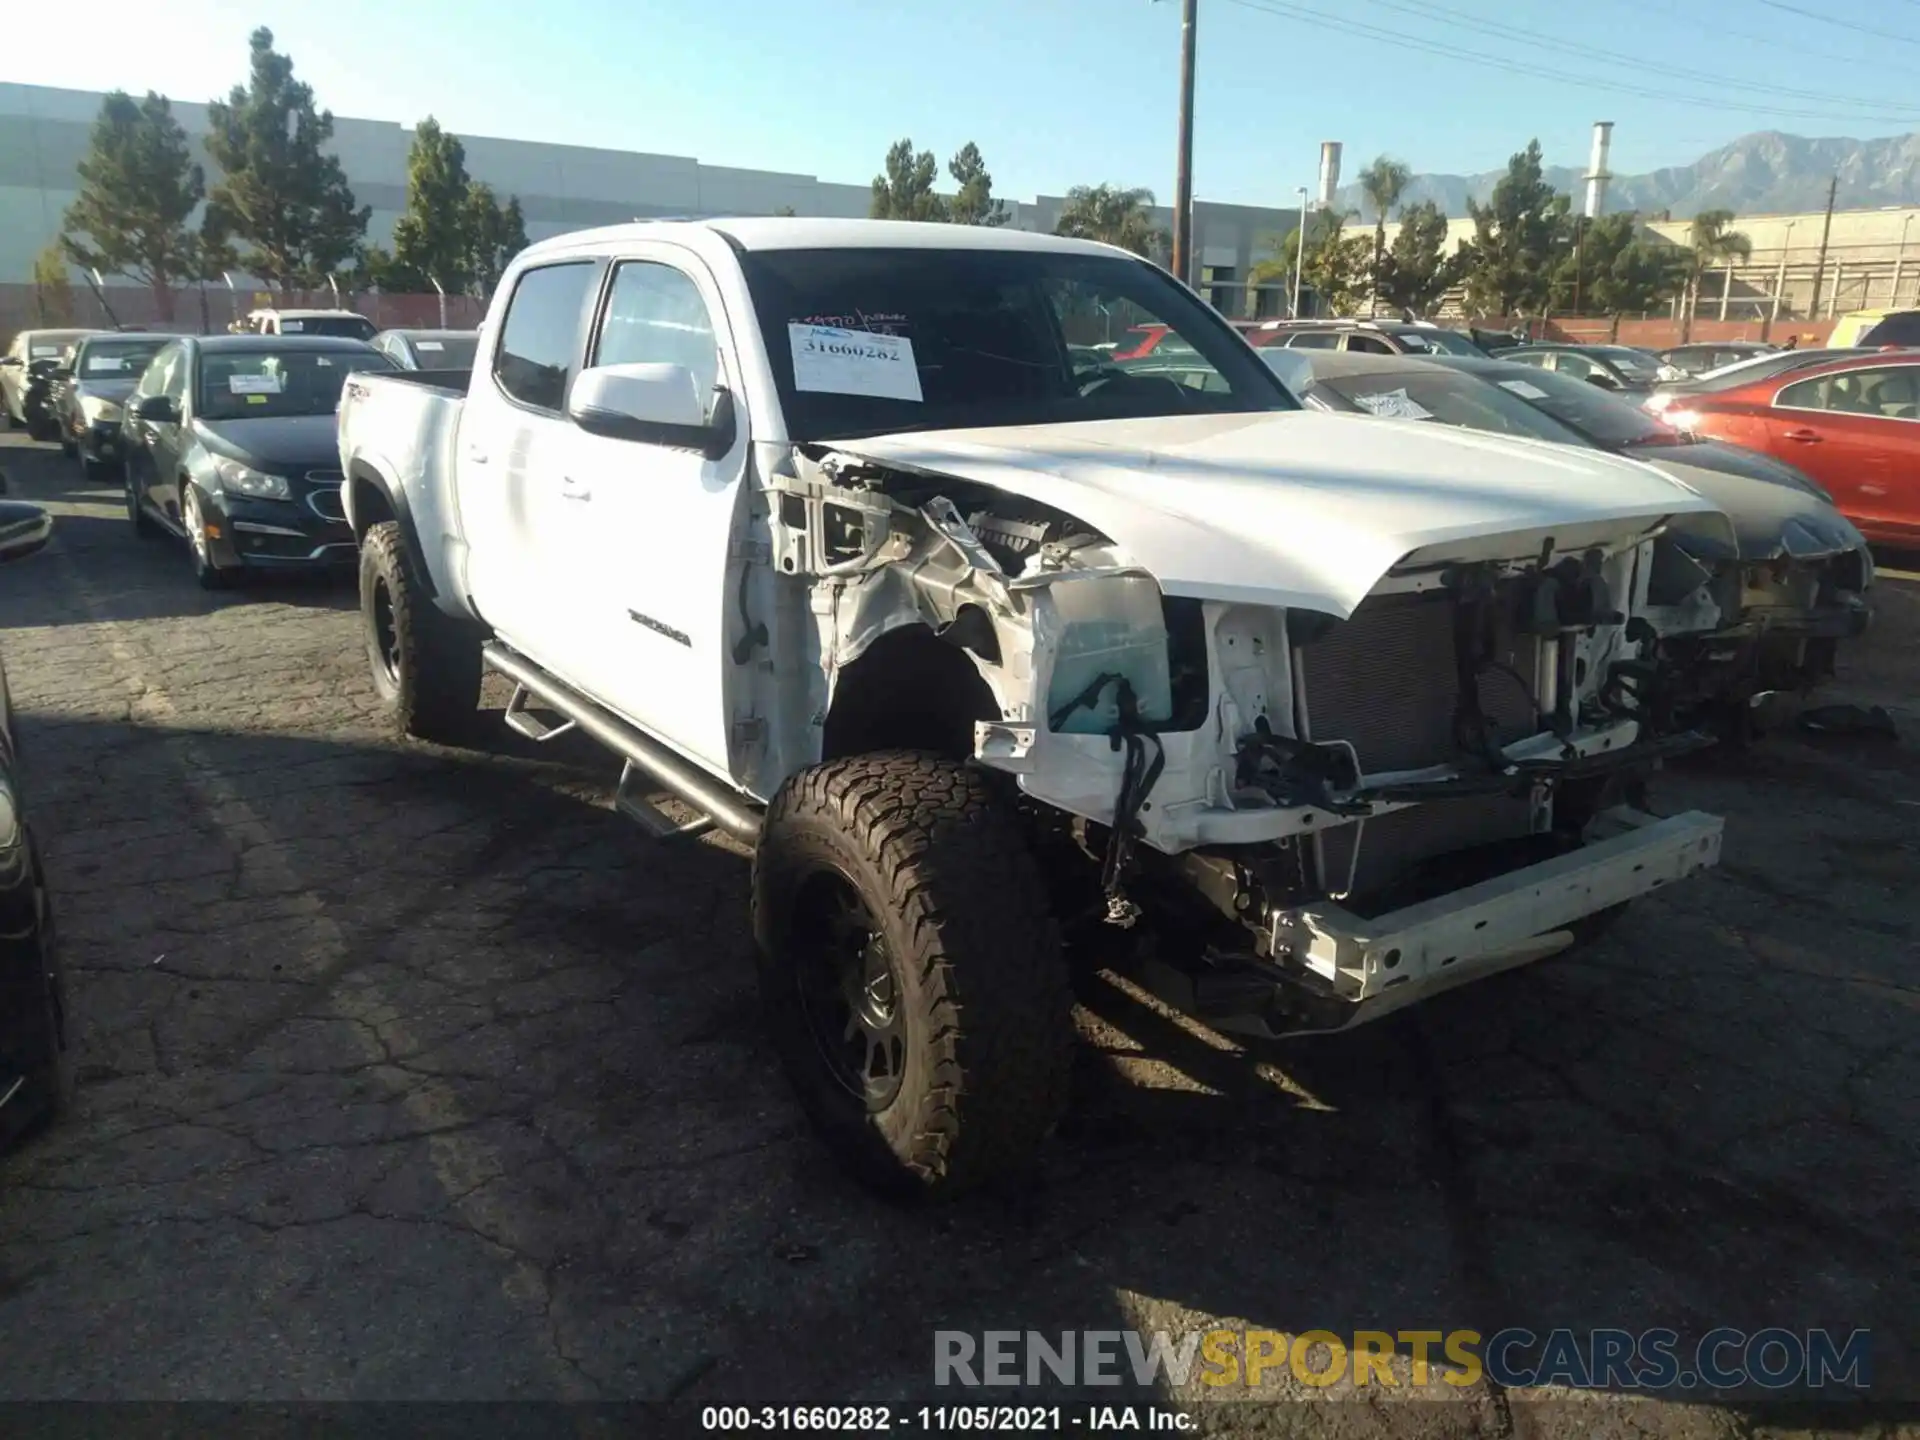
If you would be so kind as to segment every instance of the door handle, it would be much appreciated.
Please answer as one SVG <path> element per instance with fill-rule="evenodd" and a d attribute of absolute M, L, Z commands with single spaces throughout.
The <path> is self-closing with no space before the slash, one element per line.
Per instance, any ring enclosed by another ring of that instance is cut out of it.
<path fill-rule="evenodd" d="M 1823 437 L 1816 431 L 1803 428 L 1784 432 L 1782 438 L 1788 440 L 1803 443 L 1819 443 Z"/>
<path fill-rule="evenodd" d="M 585 501 L 591 499 L 591 488 L 568 477 L 562 477 L 560 485 L 560 493 L 562 498 L 570 500 Z"/>

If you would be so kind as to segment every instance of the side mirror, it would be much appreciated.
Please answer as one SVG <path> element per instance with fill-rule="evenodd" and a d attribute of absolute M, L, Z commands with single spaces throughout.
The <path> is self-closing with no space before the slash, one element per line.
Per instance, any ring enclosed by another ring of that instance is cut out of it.
<path fill-rule="evenodd" d="M 52 378 L 62 381 L 70 380 L 74 377 L 71 367 L 60 366 L 51 371 Z"/>
<path fill-rule="evenodd" d="M 17 368 L 22 365 L 22 361 L 19 356 L 11 355 L 0 357 L 0 367 L 13 368 Z"/>
<path fill-rule="evenodd" d="M 682 365 L 635 363 L 590 368 L 581 372 L 570 387 L 568 417 L 583 430 L 603 437 L 698 451 L 709 460 L 721 458 L 733 445 L 736 426 L 731 393 L 722 386 L 714 387 L 711 408 L 703 404 L 692 372 Z"/>
<path fill-rule="evenodd" d="M 172 399 L 164 395 L 152 395 L 142 400 L 134 412 L 136 418 L 155 424 L 169 424 L 178 423 L 179 413 Z"/>
<path fill-rule="evenodd" d="M 40 506 L 18 501 L 0 501 L 0 564 L 24 558 L 44 548 L 52 534 L 52 517 Z"/>

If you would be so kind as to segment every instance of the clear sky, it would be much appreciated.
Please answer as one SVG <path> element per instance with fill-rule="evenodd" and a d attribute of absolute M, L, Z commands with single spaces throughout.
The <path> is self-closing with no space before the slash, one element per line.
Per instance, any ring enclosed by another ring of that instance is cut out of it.
<path fill-rule="evenodd" d="M 265 22 L 323 105 L 340 114 L 412 122 L 430 113 L 455 132 L 641 150 L 864 184 L 901 135 L 945 158 L 970 139 L 980 144 L 1001 195 L 1019 200 L 1099 181 L 1151 187 L 1164 204 L 1172 195 L 1181 0 L 310 0 L 84 1 L 76 30 L 57 6 L 24 1 L 8 7 L 0 80 L 206 99 L 244 78 L 247 31 Z M 1753 129 L 1863 137 L 1920 131 L 1920 0 L 1200 0 L 1195 185 L 1199 198 L 1281 205 L 1314 179 L 1320 140 L 1345 142 L 1345 179 L 1383 150 L 1426 172 L 1491 170 L 1536 135 L 1553 163 L 1584 165 L 1593 120 L 1617 121 L 1612 168 L 1622 174 L 1682 163 Z"/>

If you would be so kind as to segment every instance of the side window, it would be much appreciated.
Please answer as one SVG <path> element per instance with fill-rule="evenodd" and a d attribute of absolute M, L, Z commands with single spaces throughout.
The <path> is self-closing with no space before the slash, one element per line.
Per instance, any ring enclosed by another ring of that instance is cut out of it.
<path fill-rule="evenodd" d="M 1288 342 L 1288 348 L 1317 349 L 1337 349 L 1340 341 L 1340 335 L 1330 332 L 1322 331 L 1306 331 L 1295 334 Z"/>
<path fill-rule="evenodd" d="M 183 411 L 186 407 L 186 398 L 191 377 L 191 368 L 185 348 L 174 350 L 165 379 L 163 393 L 175 401 Z"/>
<path fill-rule="evenodd" d="M 1916 418 L 1916 371 L 1912 366 L 1869 371 L 1862 376 L 1861 399 L 1861 412 L 1886 418 L 1911 420 Z"/>
<path fill-rule="evenodd" d="M 1386 355 L 1395 353 L 1390 345 L 1375 337 L 1354 333 L 1350 333 L 1346 338 L 1346 349 L 1351 352 Z"/>
<path fill-rule="evenodd" d="M 170 368 L 179 351 L 177 347 L 169 346 L 157 352 L 137 383 L 133 398 L 133 402 L 163 393 Z"/>
<path fill-rule="evenodd" d="M 677 364 L 694 375 L 697 392 L 703 399 L 709 395 L 719 376 L 717 343 L 706 305 L 692 279 L 669 265 L 635 260 L 617 266 L 590 364 L 597 366 L 633 363 Z"/>
<path fill-rule="evenodd" d="M 1813 410 L 1824 410 L 1829 408 L 1831 377 L 1820 377 L 1795 383 L 1786 387 L 1777 394 L 1774 402 L 1776 407 Z"/>
<path fill-rule="evenodd" d="M 1600 367 L 1585 357 L 1561 351 L 1554 359 L 1554 368 L 1557 372 L 1579 379 L 1586 379 L 1600 372 Z"/>
<path fill-rule="evenodd" d="M 521 274 L 509 303 L 492 369 L 497 383 L 507 395 L 525 405 L 556 412 L 562 408 L 576 350 L 582 310 L 597 267 L 593 261 L 578 261 L 530 269 Z"/>

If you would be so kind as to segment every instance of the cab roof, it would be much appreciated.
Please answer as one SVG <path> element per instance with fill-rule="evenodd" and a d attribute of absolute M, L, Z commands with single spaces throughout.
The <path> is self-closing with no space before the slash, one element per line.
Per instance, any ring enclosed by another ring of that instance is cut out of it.
<path fill-rule="evenodd" d="M 930 224 L 904 221 L 806 217 L 743 217 L 677 221 L 644 221 L 570 232 L 534 243 L 523 254 L 528 256 L 596 249 L 606 245 L 655 239 L 684 241 L 713 235 L 745 251 L 871 248 L 890 249 L 1030 251 L 1109 256 L 1131 253 L 1106 244 L 1002 227 Z"/>

